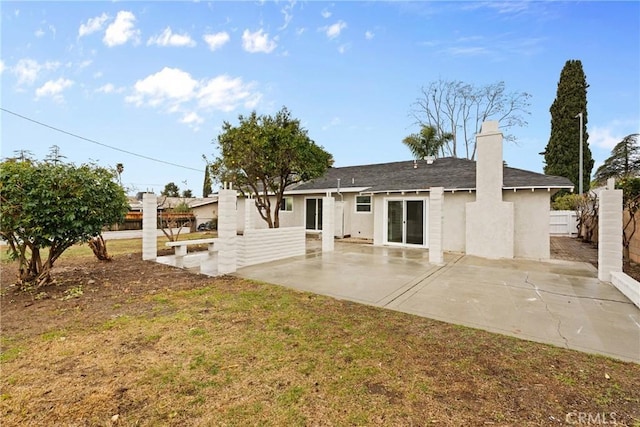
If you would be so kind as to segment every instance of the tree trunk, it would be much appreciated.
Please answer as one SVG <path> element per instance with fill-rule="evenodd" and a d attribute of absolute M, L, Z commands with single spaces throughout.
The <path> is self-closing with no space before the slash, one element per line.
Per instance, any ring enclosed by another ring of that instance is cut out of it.
<path fill-rule="evenodd" d="M 31 288 L 37 288 L 51 284 L 51 277 L 50 273 L 51 269 L 51 263 L 48 261 L 42 264 L 40 253 L 38 248 L 31 247 L 31 259 L 27 262 L 21 262 L 21 266 L 19 270 L 19 285 L 23 290 L 27 290 Z"/>
<path fill-rule="evenodd" d="M 91 238 L 88 242 L 89 247 L 91 248 L 94 254 L 99 260 L 104 261 L 111 261 L 112 257 L 108 253 L 106 243 L 103 238 L 102 235 L 98 235 L 98 236 Z"/>

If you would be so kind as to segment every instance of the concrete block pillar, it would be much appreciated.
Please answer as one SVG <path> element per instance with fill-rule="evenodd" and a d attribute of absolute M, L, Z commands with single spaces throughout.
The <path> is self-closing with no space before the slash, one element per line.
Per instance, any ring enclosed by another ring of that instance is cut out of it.
<path fill-rule="evenodd" d="M 237 196 L 236 191 L 232 189 L 231 183 L 224 183 L 222 188 L 218 194 L 218 274 L 227 274 L 234 273 L 237 268 L 237 250 L 236 246 L 237 242 L 236 219 L 236 208 Z"/>
<path fill-rule="evenodd" d="M 444 264 L 443 249 L 443 216 L 444 188 L 442 187 L 430 188 L 429 207 L 429 262 L 433 264 Z"/>
<path fill-rule="evenodd" d="M 143 260 L 156 260 L 157 256 L 157 195 L 149 193 L 143 193 L 143 207 L 142 254 Z"/>
<path fill-rule="evenodd" d="M 328 194 L 328 195 L 322 198 L 322 209 L 323 213 L 322 220 L 322 252 L 330 252 L 334 250 L 335 221 L 335 199 Z"/>
<path fill-rule="evenodd" d="M 607 189 L 600 192 L 599 200 L 598 241 L 598 279 L 602 281 L 611 282 L 611 272 L 621 272 L 623 264 L 623 240 L 622 236 L 623 218 L 623 194 L 622 190 L 615 190 L 612 182 L 609 182 Z"/>

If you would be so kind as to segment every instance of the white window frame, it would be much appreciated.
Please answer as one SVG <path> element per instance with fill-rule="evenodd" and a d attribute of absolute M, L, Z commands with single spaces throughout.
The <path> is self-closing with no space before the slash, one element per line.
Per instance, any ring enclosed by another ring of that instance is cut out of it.
<path fill-rule="evenodd" d="M 281 203 L 279 211 L 282 212 L 293 212 L 294 208 L 294 204 L 293 197 L 289 196 L 284 196 L 281 201 Z M 288 202 L 290 202 L 290 209 L 285 209 L 288 205 L 287 201 Z"/>
<path fill-rule="evenodd" d="M 354 205 L 355 213 L 360 214 L 371 214 L 373 211 L 373 199 L 371 195 L 356 195 L 355 197 L 355 201 Z M 359 197 L 368 197 L 370 202 L 366 203 L 359 203 L 358 200 Z M 358 210 L 358 206 L 368 206 L 370 210 L 364 211 Z"/>

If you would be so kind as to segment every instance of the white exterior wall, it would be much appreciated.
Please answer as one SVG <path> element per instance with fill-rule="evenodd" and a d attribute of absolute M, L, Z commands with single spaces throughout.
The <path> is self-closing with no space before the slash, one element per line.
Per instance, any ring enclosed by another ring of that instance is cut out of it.
<path fill-rule="evenodd" d="M 550 258 L 550 241 L 549 232 L 550 226 L 549 222 L 550 200 L 551 193 L 546 190 L 530 191 L 532 190 L 503 191 L 503 199 L 508 202 L 512 202 L 514 207 L 514 256 L 519 258 L 540 259 L 545 260 Z"/>
<path fill-rule="evenodd" d="M 377 198 L 372 195 L 371 198 L 372 205 L 371 212 L 356 212 L 356 194 L 352 194 L 345 198 L 345 200 L 349 200 L 349 203 L 345 204 L 345 218 L 349 218 L 350 228 L 349 233 L 345 233 L 352 237 L 368 239 L 373 239 L 374 227 L 374 216 L 375 206 L 377 202 Z"/>
<path fill-rule="evenodd" d="M 475 201 L 475 193 L 466 191 L 458 192 L 446 192 L 444 196 L 443 213 L 443 248 L 445 251 L 460 252 L 464 252 L 466 248 L 466 231 L 465 227 L 466 219 L 466 203 Z"/>
<path fill-rule="evenodd" d="M 218 216 L 217 210 L 218 208 L 217 203 L 218 202 L 192 208 L 192 211 L 196 219 L 196 226 L 206 222 L 210 221 Z"/>

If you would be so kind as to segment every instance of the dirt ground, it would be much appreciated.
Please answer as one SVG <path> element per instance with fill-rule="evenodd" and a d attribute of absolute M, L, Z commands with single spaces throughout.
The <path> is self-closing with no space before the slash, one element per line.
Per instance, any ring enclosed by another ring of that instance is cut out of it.
<path fill-rule="evenodd" d="M 0 285 L 2 292 L 2 334 L 13 334 L 37 335 L 43 331 L 64 325 L 67 321 L 66 315 L 49 316 L 50 313 L 63 313 L 67 311 L 74 311 L 76 316 L 81 313 L 92 322 L 109 319 L 113 312 L 114 305 L 125 304 L 144 296 L 165 290 L 181 290 L 192 289 L 211 281 L 209 277 L 186 273 L 181 270 L 160 264 L 142 261 L 140 252 L 132 255 L 117 256 L 110 262 L 102 262 L 90 257 L 62 258 L 55 264 L 52 275 L 56 283 L 41 290 L 26 292 L 21 291 L 14 285 L 17 274 L 17 264 L 3 265 L 0 280 Z M 19 315 L 27 307 L 34 311 L 28 316 Z M 81 298 L 74 298 L 78 292 L 82 292 Z M 41 322 L 42 316 L 47 316 L 47 322 Z"/>

